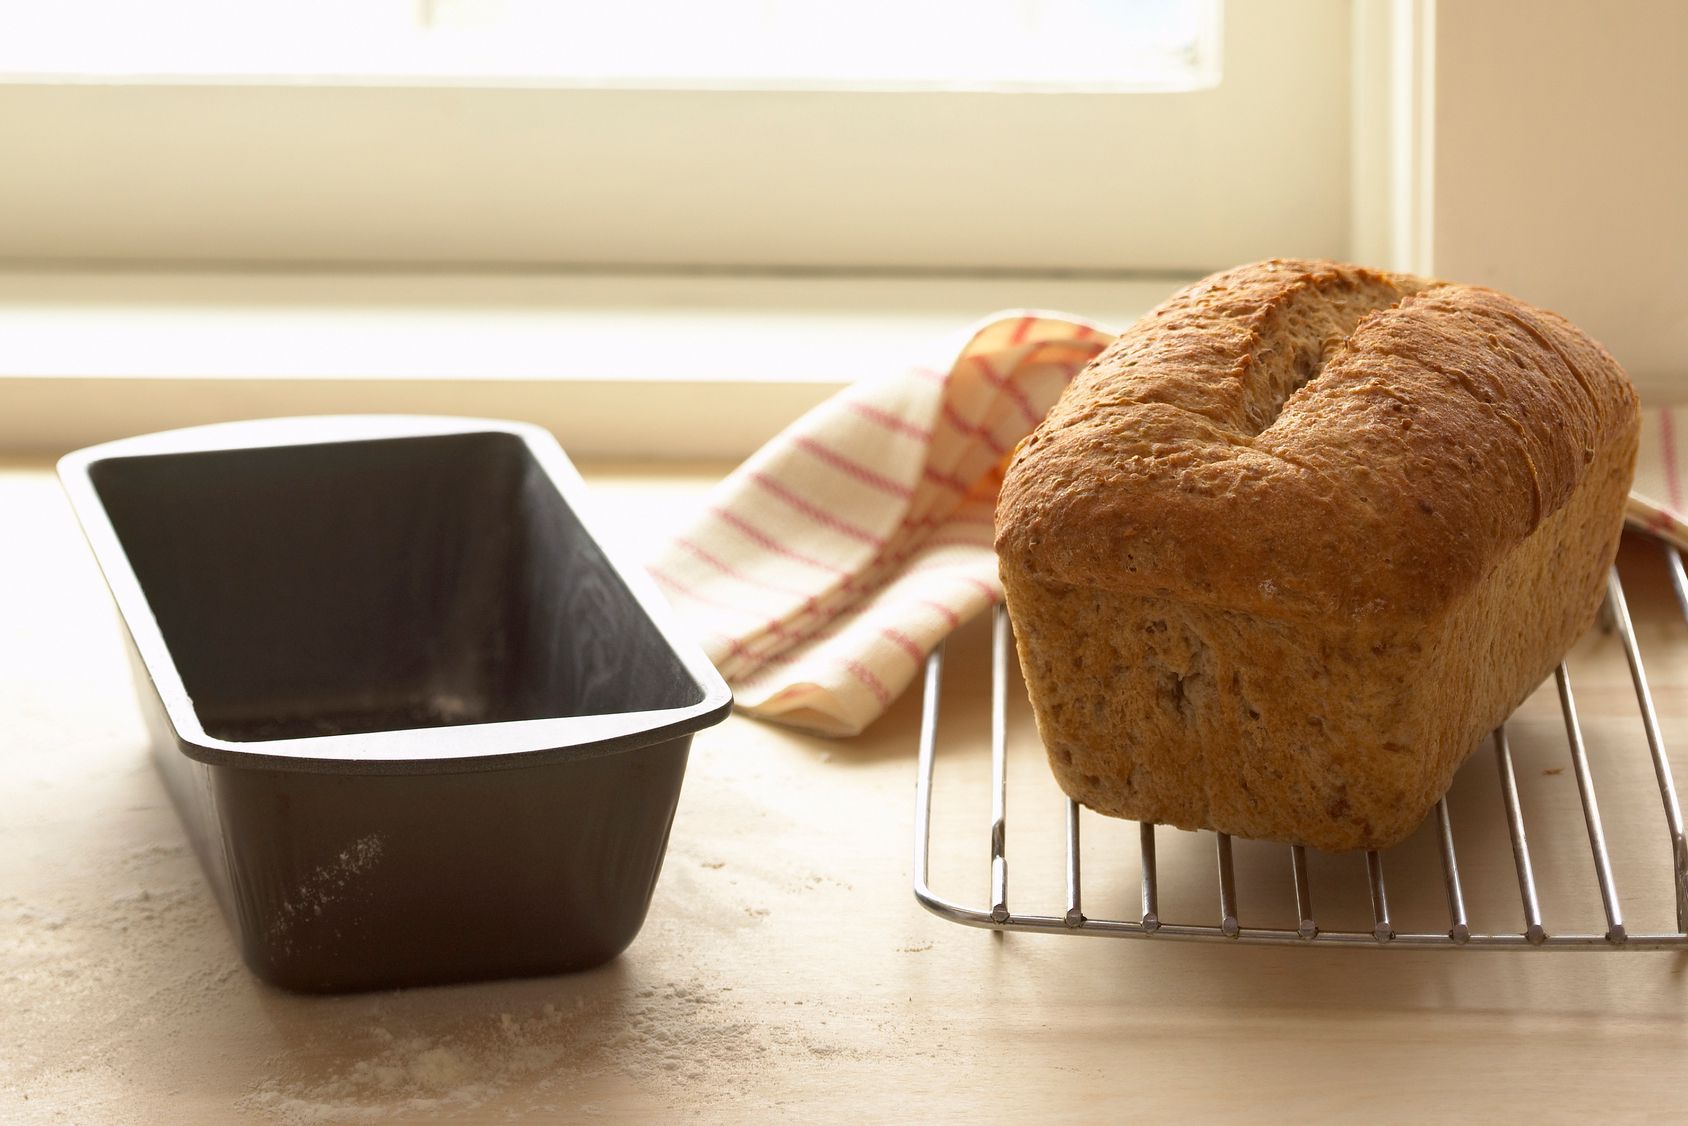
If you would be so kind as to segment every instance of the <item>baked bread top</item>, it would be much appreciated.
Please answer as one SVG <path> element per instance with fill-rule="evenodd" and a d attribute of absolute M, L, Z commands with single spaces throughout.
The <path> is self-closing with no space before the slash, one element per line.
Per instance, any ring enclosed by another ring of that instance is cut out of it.
<path fill-rule="evenodd" d="M 997 550 L 1006 565 L 1062 583 L 1178 599 L 1279 618 L 1387 618 L 1436 614 L 1479 580 L 1567 499 L 1602 443 L 1633 440 L 1638 403 L 1624 372 L 1604 349 L 1564 319 L 1491 290 L 1313 260 L 1273 260 L 1226 270 L 1179 292 L 1142 318 L 1076 377 L 1044 422 L 1016 449 L 997 508 Z"/>

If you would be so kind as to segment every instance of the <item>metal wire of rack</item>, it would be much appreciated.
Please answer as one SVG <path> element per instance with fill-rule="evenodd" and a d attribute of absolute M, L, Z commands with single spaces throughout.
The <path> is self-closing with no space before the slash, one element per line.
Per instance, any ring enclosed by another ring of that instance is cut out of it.
<path fill-rule="evenodd" d="M 1237 875 L 1230 836 L 1213 832 L 1217 879 L 1217 920 L 1203 925 L 1163 922 L 1160 914 L 1155 825 L 1140 823 L 1140 910 L 1136 919 L 1093 918 L 1084 911 L 1080 855 L 1080 806 L 1065 799 L 1065 903 L 1060 914 L 1013 911 L 1009 906 L 1007 840 L 1007 706 L 1011 635 L 1007 613 L 998 605 L 992 623 L 990 875 L 988 907 L 968 906 L 936 894 L 930 886 L 933 781 L 944 658 L 942 646 L 926 662 L 917 783 L 912 889 L 920 904 L 938 916 L 968 926 L 1004 931 L 1308 946 L 1357 945 L 1377 947 L 1659 950 L 1688 948 L 1688 851 L 1680 805 L 1621 581 L 1615 566 L 1609 575 L 1604 615 L 1620 637 L 1632 680 L 1670 838 L 1676 930 L 1662 933 L 1632 933 L 1626 926 L 1569 673 L 1562 661 L 1554 675 L 1606 928 L 1605 933 L 1551 932 L 1543 918 L 1512 755 L 1504 725 L 1493 733 L 1494 754 L 1517 880 L 1522 925 L 1516 932 L 1476 933 L 1469 922 L 1446 798 L 1435 806 L 1435 831 L 1446 901 L 1446 932 L 1398 932 L 1391 918 L 1383 853 L 1365 853 L 1372 926 L 1370 931 L 1324 929 L 1316 917 L 1306 848 L 1287 845 L 1298 924 L 1294 929 L 1243 926 L 1238 913 Z M 1671 545 L 1663 546 L 1678 609 L 1688 618 L 1688 578 L 1681 554 Z"/>

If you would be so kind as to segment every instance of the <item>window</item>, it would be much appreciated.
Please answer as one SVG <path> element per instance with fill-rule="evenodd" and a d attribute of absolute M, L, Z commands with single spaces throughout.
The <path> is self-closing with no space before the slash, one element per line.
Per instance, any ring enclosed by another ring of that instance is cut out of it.
<path fill-rule="evenodd" d="M 166 3 L 161 6 L 75 2 L 25 8 L 16 0 L 0 42 L 13 79 L 0 87 L 0 130 L 9 140 L 0 257 L 164 261 L 421 263 L 859 270 L 1187 272 L 1277 252 L 1340 253 L 1348 242 L 1349 8 L 1345 0 L 1232 3 L 1220 11 L 1213 0 L 997 0 L 991 4 L 785 3 L 762 0 L 595 6 L 688 14 L 644 51 L 600 60 L 596 85 L 534 77 L 551 53 L 528 46 L 491 67 L 493 33 L 476 15 L 504 11 L 518 30 L 583 6 L 520 0 L 427 0 L 428 26 L 400 25 L 408 5 Z M 760 47 L 729 17 L 698 25 L 696 13 L 760 13 Z M 721 89 L 726 58 L 748 69 Z M 612 24 L 590 24 L 606 42 L 625 37 Z M 883 41 L 863 67 L 857 42 Z M 179 23 L 159 17 L 174 8 L 198 14 Z M 771 43 L 807 43 L 776 58 Z M 349 21 L 338 35 L 321 30 L 326 20 Z M 1068 67 L 1075 84 L 1048 91 Z"/>
<path fill-rule="evenodd" d="M 1196 89 L 1218 82 L 1218 0 L 808 0 L 623 0 L 612 4 L 539 0 L 292 0 L 231 5 L 213 0 L 163 0 L 142 6 L 115 0 L 71 0 L 34 9 L 0 46 L 0 71 L 15 78 L 288 80 L 309 82 L 520 83 L 638 89 L 819 89 L 1123 91 Z"/>
<path fill-rule="evenodd" d="M 0 130 L 8 158 L 0 198 L 0 328 L 0 444 L 57 448 L 172 425 L 272 414 L 395 410 L 522 417 L 550 427 L 578 454 L 738 457 L 841 382 L 903 366 L 926 339 L 1005 305 L 1045 305 L 1123 324 L 1182 280 L 1236 261 L 1285 253 L 1344 255 L 1355 240 L 1350 112 L 1353 36 L 1369 6 L 1342 0 L 933 0 L 929 3 L 638 0 L 600 6 L 549 0 L 260 0 L 251 3 L 0 0 Z"/>

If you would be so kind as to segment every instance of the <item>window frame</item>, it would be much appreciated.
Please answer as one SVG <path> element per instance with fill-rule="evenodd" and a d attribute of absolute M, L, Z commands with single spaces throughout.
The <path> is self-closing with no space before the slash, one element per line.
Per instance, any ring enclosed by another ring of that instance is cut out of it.
<path fill-rule="evenodd" d="M 1008 278 L 963 279 L 607 274 L 420 274 L 400 272 L 262 272 L 36 269 L 0 273 L 0 451 L 57 453 L 124 436 L 205 423 L 290 415 L 392 413 L 494 417 L 543 425 L 580 458 L 726 462 L 743 458 L 812 406 L 854 381 L 895 376 L 917 365 L 939 365 L 953 355 L 970 323 L 1012 306 L 1055 308 L 1121 327 L 1189 278 L 1088 279 Z"/>

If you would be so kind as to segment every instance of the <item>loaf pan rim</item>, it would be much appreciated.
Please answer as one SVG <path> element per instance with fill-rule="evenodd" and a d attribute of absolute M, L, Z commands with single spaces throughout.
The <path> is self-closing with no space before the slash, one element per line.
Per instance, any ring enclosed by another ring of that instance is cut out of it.
<path fill-rule="evenodd" d="M 683 632 L 654 583 L 603 530 L 583 480 L 552 434 L 538 426 L 508 420 L 431 415 L 378 414 L 301 416 L 209 424 L 120 439 L 72 451 L 57 462 L 59 476 L 147 676 L 161 703 L 177 748 L 189 758 L 217 766 L 365 774 L 437 773 L 526 767 L 629 751 L 691 735 L 724 720 L 734 706 L 730 689 L 696 643 Z M 334 444 L 464 434 L 507 434 L 521 440 L 700 691 L 698 702 L 675 708 L 255 741 L 223 740 L 206 733 L 138 580 L 93 483 L 94 466 L 109 460 L 231 450 Z"/>

